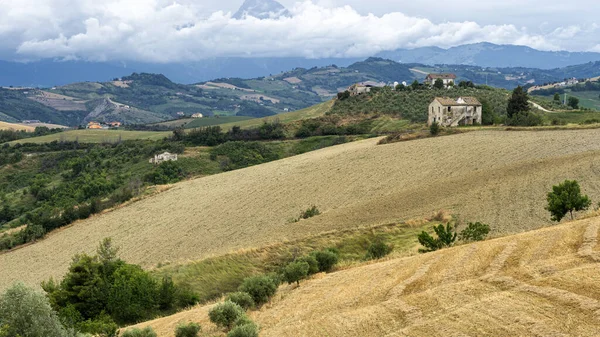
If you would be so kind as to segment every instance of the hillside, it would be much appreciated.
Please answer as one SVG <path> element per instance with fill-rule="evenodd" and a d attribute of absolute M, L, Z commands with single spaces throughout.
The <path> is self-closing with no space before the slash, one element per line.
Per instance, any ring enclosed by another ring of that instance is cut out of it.
<path fill-rule="evenodd" d="M 387 83 L 421 81 L 429 72 L 452 72 L 458 76 L 457 82 L 463 80 L 508 89 L 527 84 L 541 84 L 561 80 L 566 77 L 591 77 L 600 75 L 600 62 L 549 70 L 529 68 L 486 68 L 465 65 L 429 66 L 396 62 L 379 58 L 371 58 L 343 67 L 332 65 L 323 67 L 299 68 L 269 76 L 249 79 L 235 78 L 222 78 L 190 85 L 178 84 L 161 74 L 137 73 L 105 82 L 90 82 L 74 83 L 42 90 L 28 88 L 0 90 L 0 120 L 14 122 L 26 119 L 38 119 L 42 121 L 74 126 L 93 120 L 110 122 L 115 120 L 129 124 L 144 124 L 170 120 L 180 117 L 178 113 L 183 113 L 189 116 L 195 113 L 201 113 L 205 116 L 240 116 L 260 118 L 303 109 L 330 99 L 351 85 L 359 82 L 370 81 Z"/>
<path fill-rule="evenodd" d="M 90 252 L 103 237 L 111 236 L 122 248 L 122 258 L 149 268 L 168 261 L 182 262 L 254 247 L 320 233 L 324 231 L 390 223 L 429 215 L 436 210 L 447 208 L 468 221 L 482 221 L 491 224 L 495 235 L 514 233 L 550 225 L 549 214 L 544 208 L 547 193 L 551 186 L 568 178 L 578 180 L 593 200 L 600 200 L 600 185 L 596 178 L 600 156 L 599 129 L 570 131 L 524 131 L 514 132 L 486 131 L 377 146 L 378 138 L 337 146 L 249 168 L 206 177 L 177 184 L 170 190 L 108 213 L 85 220 L 51 234 L 45 239 L 32 245 L 0 255 L 0 286 L 5 287 L 18 279 L 34 285 L 51 276 L 61 276 L 76 252 Z M 288 221 L 310 205 L 316 205 L 324 212 L 320 216 L 296 223 Z"/>
<path fill-rule="evenodd" d="M 0 130 L 10 130 L 21 131 L 32 132 L 36 129 L 35 128 L 30 126 L 25 125 L 17 124 L 2 122 L 0 120 Z"/>
<path fill-rule="evenodd" d="M 525 233 L 406 258 L 395 259 L 328 274 L 303 282 L 300 287 L 282 286 L 274 300 L 259 311 L 252 313 L 252 317 L 261 327 L 261 336 L 409 336 L 413 337 L 482 336 L 596 336 L 599 330 L 600 296 L 600 247 L 598 243 L 599 217 Z M 215 334 L 219 330 L 207 320 L 209 305 L 137 325 L 153 327 L 160 337 L 172 337 L 175 326 L 181 321 L 201 322 L 204 332 Z"/>

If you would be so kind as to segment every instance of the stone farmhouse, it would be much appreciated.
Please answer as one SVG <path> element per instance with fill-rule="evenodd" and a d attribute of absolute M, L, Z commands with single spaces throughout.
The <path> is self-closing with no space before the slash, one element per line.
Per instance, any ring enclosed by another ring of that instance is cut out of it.
<path fill-rule="evenodd" d="M 432 73 L 427 75 L 425 79 L 425 83 L 431 85 L 432 87 L 435 83 L 437 79 L 441 79 L 443 82 L 445 87 L 447 88 L 450 84 L 450 83 L 454 84 L 456 79 L 457 78 L 455 74 L 448 73 L 442 74 L 434 74 Z"/>
<path fill-rule="evenodd" d="M 156 155 L 152 158 L 149 161 L 149 162 L 157 165 L 163 162 L 168 161 L 177 161 L 178 159 L 178 155 L 176 154 L 172 154 L 168 152 L 164 152 L 164 153 Z"/>
<path fill-rule="evenodd" d="M 363 82 L 355 84 L 349 87 L 348 90 L 352 96 L 356 96 L 361 94 L 370 92 L 372 88 L 377 87 L 382 88 L 380 87 L 385 87 L 385 83 L 370 81 L 365 81 L 367 82 Z"/>
<path fill-rule="evenodd" d="M 428 125 L 430 126 L 435 122 L 444 127 L 453 127 L 461 125 L 465 125 L 482 124 L 482 105 L 475 97 L 461 97 L 457 99 L 444 97 L 436 97 L 429 106 L 429 110 Z"/>

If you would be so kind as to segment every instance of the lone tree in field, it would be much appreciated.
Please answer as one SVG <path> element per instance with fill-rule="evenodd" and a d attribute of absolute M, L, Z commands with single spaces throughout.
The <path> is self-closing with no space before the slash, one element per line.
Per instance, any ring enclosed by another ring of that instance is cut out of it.
<path fill-rule="evenodd" d="M 578 109 L 579 107 L 580 100 L 576 97 L 570 96 L 569 98 L 568 96 L 567 104 L 568 106 L 574 109 Z"/>
<path fill-rule="evenodd" d="M 549 192 L 547 197 L 548 203 L 547 210 L 551 213 L 553 221 L 559 222 L 569 213 L 572 221 L 573 219 L 573 212 L 576 211 L 587 210 L 591 204 L 589 197 L 581 194 L 580 187 L 577 181 L 571 181 L 567 180 L 557 186 L 553 186 L 552 192 Z"/>
<path fill-rule="evenodd" d="M 528 103 L 529 99 L 527 92 L 523 90 L 522 86 L 518 86 L 518 87 L 514 89 L 511 97 L 509 100 L 507 108 L 507 118 L 511 118 L 516 115 L 523 112 L 529 112 L 530 108 Z"/>
<path fill-rule="evenodd" d="M 555 93 L 553 99 L 556 102 L 560 103 L 561 101 L 560 95 L 557 93 Z"/>
<path fill-rule="evenodd" d="M 435 238 L 425 231 L 418 235 L 418 242 L 426 248 L 419 249 L 419 252 L 423 253 L 435 251 L 447 247 L 451 247 L 456 240 L 457 236 L 456 229 L 449 222 L 445 228 L 443 224 L 438 225 L 433 228 L 438 237 Z"/>

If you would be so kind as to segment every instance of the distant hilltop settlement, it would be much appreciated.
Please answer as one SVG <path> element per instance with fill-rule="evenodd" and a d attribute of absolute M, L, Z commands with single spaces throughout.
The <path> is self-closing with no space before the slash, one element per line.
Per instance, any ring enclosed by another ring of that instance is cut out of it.
<path fill-rule="evenodd" d="M 372 88 L 381 88 L 389 86 L 396 88 L 400 85 L 406 87 L 410 85 L 405 81 L 401 82 L 388 83 L 371 81 L 366 81 L 364 82 L 356 83 L 349 87 L 347 90 L 351 96 L 355 96 L 371 92 Z M 431 73 L 426 76 L 424 83 L 425 85 L 434 86 L 440 85 L 438 86 L 445 88 L 453 87 L 457 78 L 456 74 L 448 73 L 441 73 L 439 74 Z"/>
<path fill-rule="evenodd" d="M 106 129 L 117 128 L 121 126 L 123 124 L 120 122 L 115 121 L 113 122 L 103 123 L 99 122 L 91 121 L 87 124 L 86 128 L 89 129 Z"/>

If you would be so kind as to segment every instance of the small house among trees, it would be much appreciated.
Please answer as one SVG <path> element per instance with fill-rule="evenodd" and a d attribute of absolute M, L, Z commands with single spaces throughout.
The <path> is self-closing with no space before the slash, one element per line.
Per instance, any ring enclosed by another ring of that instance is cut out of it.
<path fill-rule="evenodd" d="M 438 74 L 434 74 L 432 73 L 427 75 L 425 79 L 425 83 L 431 86 L 434 86 L 439 79 L 443 83 L 443 87 L 446 88 L 449 86 L 453 86 L 457 77 L 456 76 L 455 74 L 450 73 Z"/>
<path fill-rule="evenodd" d="M 355 84 L 349 87 L 347 91 L 349 92 L 351 96 L 356 96 L 361 94 L 370 92 L 372 88 L 381 88 L 385 86 L 387 84 L 378 82 L 370 81 L 365 81 L 367 82 L 363 82 Z"/>
<path fill-rule="evenodd" d="M 177 161 L 178 159 L 178 155 L 176 154 L 172 154 L 168 152 L 164 152 L 164 153 L 156 155 L 152 158 L 149 161 L 149 162 L 157 165 L 163 162 L 170 161 Z"/>
<path fill-rule="evenodd" d="M 433 123 L 437 123 L 441 126 L 446 127 L 453 127 L 461 125 L 465 125 L 482 124 L 482 105 L 475 97 L 459 97 L 458 99 L 443 97 L 436 97 L 429 106 L 429 111 L 428 124 L 430 127 Z"/>

